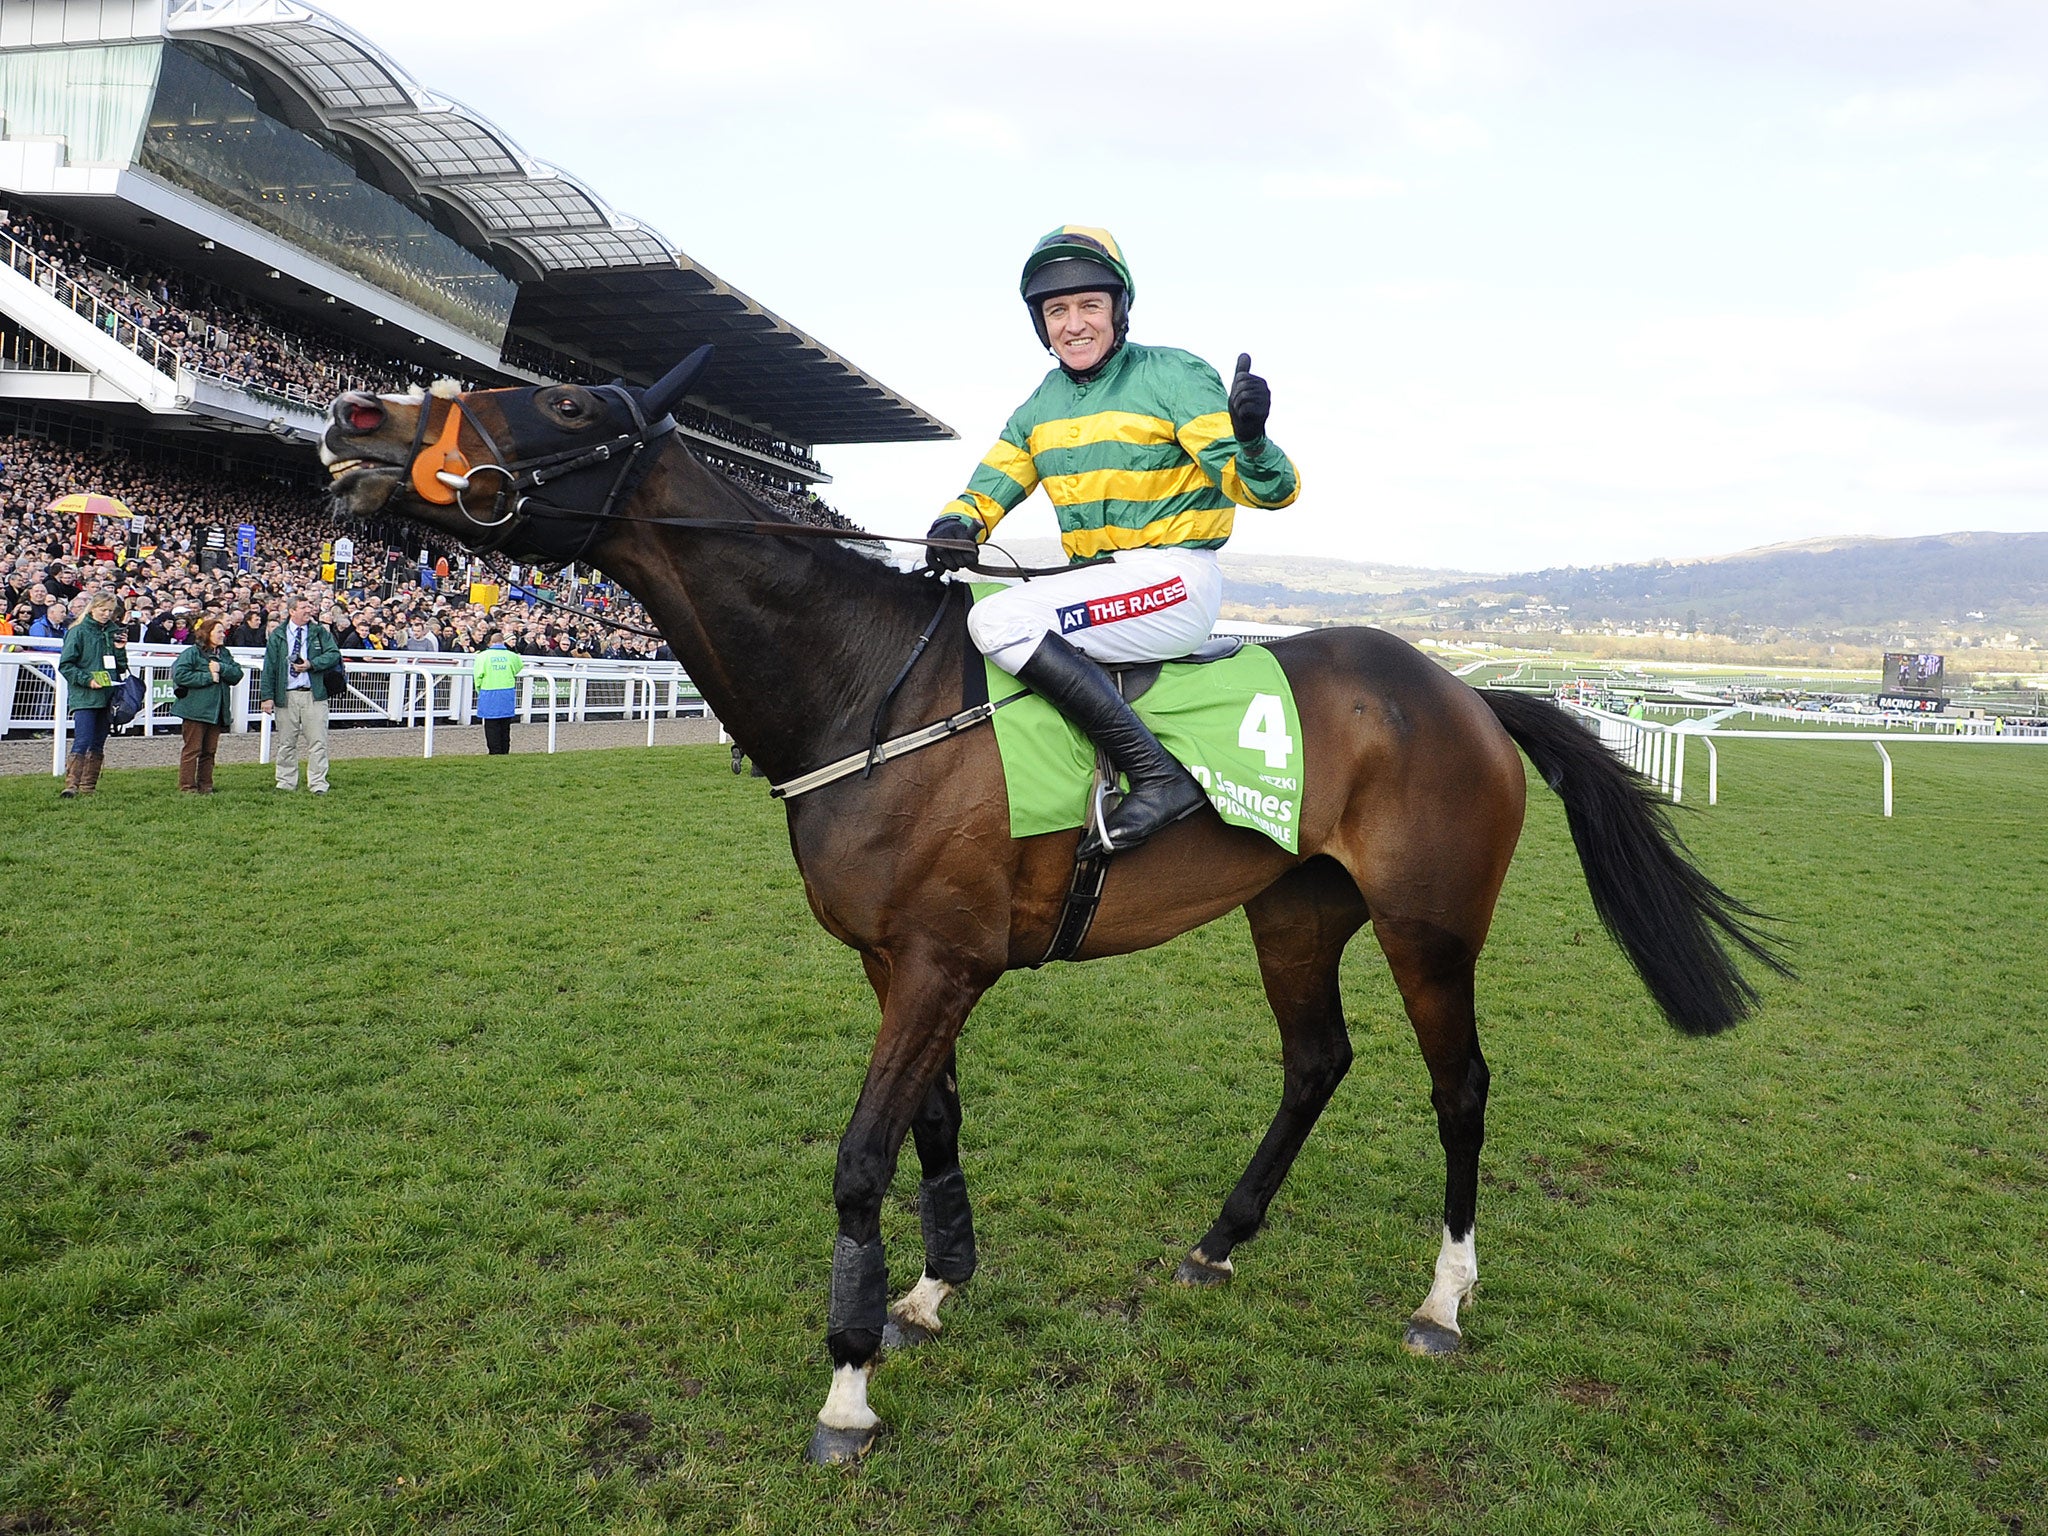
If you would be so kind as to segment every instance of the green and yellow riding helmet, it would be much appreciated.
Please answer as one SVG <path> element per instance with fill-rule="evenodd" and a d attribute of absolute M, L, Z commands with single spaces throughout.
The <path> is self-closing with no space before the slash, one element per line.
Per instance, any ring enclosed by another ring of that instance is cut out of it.
<path fill-rule="evenodd" d="M 1125 338 L 1135 289 L 1127 264 L 1114 237 L 1105 229 L 1068 225 L 1048 233 L 1037 242 L 1026 261 L 1019 286 L 1041 345 L 1051 348 L 1042 306 L 1047 299 L 1076 292 L 1108 291 L 1115 296 L 1114 315 L 1118 344 Z"/>

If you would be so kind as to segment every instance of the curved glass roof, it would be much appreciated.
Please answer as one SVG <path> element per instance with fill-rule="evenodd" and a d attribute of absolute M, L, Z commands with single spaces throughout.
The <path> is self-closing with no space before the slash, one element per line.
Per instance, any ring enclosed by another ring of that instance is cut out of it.
<path fill-rule="evenodd" d="M 718 395 L 786 436 L 812 443 L 950 438 L 952 429 L 698 265 L 653 229 L 616 211 L 571 175 L 528 155 L 481 114 L 421 87 L 394 61 L 343 23 L 297 0 L 168 0 L 165 33 L 213 44 L 262 64 L 311 106 L 327 128 L 367 142 L 403 174 L 416 192 L 451 205 L 524 277 L 512 327 L 561 350 L 652 379 L 699 341 L 719 343 Z"/>

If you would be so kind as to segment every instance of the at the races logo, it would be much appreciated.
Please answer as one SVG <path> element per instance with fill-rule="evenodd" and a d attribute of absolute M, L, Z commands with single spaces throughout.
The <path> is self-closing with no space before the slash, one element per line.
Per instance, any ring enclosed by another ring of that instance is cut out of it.
<path fill-rule="evenodd" d="M 1154 586 L 1127 593 L 1102 597 L 1056 609 L 1061 634 L 1159 611 L 1186 601 L 1188 594 L 1182 579 L 1176 577 Z"/>

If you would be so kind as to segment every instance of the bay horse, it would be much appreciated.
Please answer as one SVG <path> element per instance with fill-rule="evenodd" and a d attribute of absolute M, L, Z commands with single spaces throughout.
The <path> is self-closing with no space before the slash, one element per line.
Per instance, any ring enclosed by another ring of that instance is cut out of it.
<path fill-rule="evenodd" d="M 1561 800 L 1597 912 L 1673 1025 L 1690 1035 L 1716 1034 L 1750 1012 L 1758 997 L 1725 946 L 1784 970 L 1749 909 L 1692 865 L 1650 789 L 1582 727 L 1545 700 L 1473 689 L 1396 637 L 1371 628 L 1330 628 L 1272 643 L 1296 698 L 1308 770 L 1296 854 L 1205 809 L 1113 861 L 1081 961 L 1142 950 L 1244 907 L 1283 1048 L 1283 1091 L 1270 1127 L 1216 1218 L 1178 1267 L 1183 1284 L 1223 1284 L 1352 1060 L 1338 987 L 1345 944 L 1368 923 L 1391 970 L 1426 1064 L 1446 1164 L 1442 1238 L 1429 1291 L 1405 1325 L 1404 1345 L 1422 1355 L 1459 1348 L 1459 1309 L 1478 1279 L 1473 1227 L 1489 1074 L 1475 1027 L 1474 970 L 1523 821 L 1526 781 L 1518 746 Z M 706 364 L 707 347 L 648 390 L 576 384 L 337 398 L 321 446 L 340 515 L 399 514 L 477 549 L 542 563 L 590 561 L 622 583 L 650 613 L 725 728 L 777 786 L 871 746 L 886 716 L 898 732 L 961 712 L 972 653 L 961 589 L 856 552 L 763 504 L 688 453 L 668 413 Z M 866 1397 L 880 1355 L 938 1334 L 941 1305 L 975 1270 L 973 1220 L 960 1161 L 955 1043 L 975 1003 L 1005 972 L 1039 964 L 1058 925 L 1074 868 L 1078 830 L 1013 839 L 994 732 L 967 728 L 919 751 L 786 800 L 789 841 L 816 921 L 858 954 L 882 1012 L 865 1080 L 838 1149 L 826 1345 L 833 1372 L 808 1453 L 818 1463 L 858 1460 L 882 1427 Z M 906 1132 L 917 1148 L 925 1257 L 920 1279 L 890 1306 L 879 1216 Z"/>

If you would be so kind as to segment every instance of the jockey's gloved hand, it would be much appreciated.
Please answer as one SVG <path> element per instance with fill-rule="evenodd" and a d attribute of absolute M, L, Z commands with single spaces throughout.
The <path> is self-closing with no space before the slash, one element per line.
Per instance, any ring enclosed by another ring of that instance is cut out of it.
<path fill-rule="evenodd" d="M 935 571 L 959 570 L 974 561 L 978 527 L 970 520 L 954 514 L 949 514 L 936 519 L 927 532 L 926 539 L 960 542 L 970 547 L 959 549 L 930 548 L 926 552 L 926 566 Z"/>
<path fill-rule="evenodd" d="M 1266 380 L 1251 372 L 1250 354 L 1240 354 L 1228 396 L 1228 409 L 1234 436 L 1241 446 L 1253 446 L 1263 441 L 1271 408 L 1271 392 Z"/>

